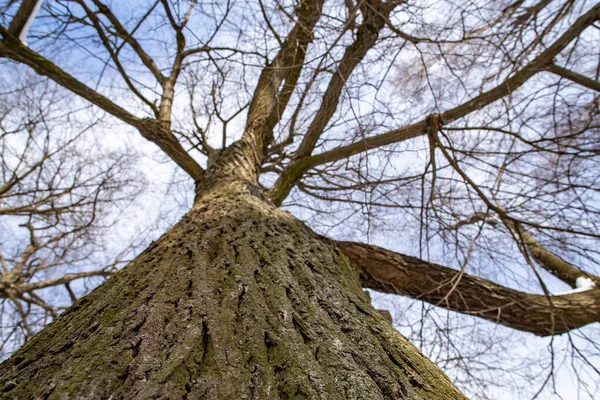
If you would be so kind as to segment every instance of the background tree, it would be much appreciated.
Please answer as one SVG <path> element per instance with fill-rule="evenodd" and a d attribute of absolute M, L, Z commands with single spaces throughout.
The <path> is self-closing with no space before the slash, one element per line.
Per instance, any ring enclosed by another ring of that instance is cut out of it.
<path fill-rule="evenodd" d="M 347 397 L 456 396 L 445 380 L 375 314 L 358 285 L 388 293 L 398 294 L 536 335 L 568 337 L 573 368 L 596 374 L 598 353 L 592 330 L 578 329 L 599 320 L 598 235 L 598 24 L 600 5 L 584 1 L 526 1 L 482 3 L 366 1 L 237 2 L 217 3 L 159 1 L 110 5 L 94 0 L 46 2 L 27 36 L 24 32 L 38 1 L 8 2 L 2 23 L 0 56 L 31 67 L 135 130 L 155 144 L 196 183 L 196 202 L 190 213 L 116 277 L 77 304 L 2 367 L 8 395 L 40 395 L 76 391 L 100 397 L 113 393 L 140 397 L 188 392 L 191 397 L 241 395 L 264 397 L 276 392 L 280 397 L 340 395 Z M 422 319 L 415 339 L 446 351 L 438 360 L 470 380 L 472 393 L 481 395 L 484 379 L 476 373 L 478 358 L 451 357 L 453 318 L 436 327 L 436 316 Z M 555 355 L 552 338 L 549 368 L 532 394 L 554 389 Z M 318 237 L 273 206 L 284 207 L 332 240 Z M 395 236 L 384 244 L 419 257 L 408 256 L 370 244 L 390 232 Z M 580 393 L 592 397 L 598 388 L 581 381 Z M 44 384 L 26 389 L 21 382 L 28 377 Z M 48 371 L 58 362 L 66 368 L 55 374 Z M 346 241 L 366 236 L 367 243 Z M 410 325 L 408 316 L 394 322 Z M 565 284 L 575 289 L 561 295 Z"/>
<path fill-rule="evenodd" d="M 2 226 L 0 261 L 2 266 L 0 300 L 2 304 L 2 353 L 8 354 L 25 342 L 69 305 L 114 272 L 130 256 L 131 246 L 123 246 L 118 256 L 112 261 L 98 253 L 107 253 L 107 245 L 103 240 L 115 219 L 115 212 L 133 199 L 144 185 L 127 170 L 133 167 L 136 157 L 133 152 L 117 153 L 91 147 L 83 141 L 100 121 L 86 122 L 82 127 L 75 117 L 79 112 L 68 109 L 64 94 L 53 85 L 34 77 L 28 80 L 26 87 L 2 94 L 0 158 L 3 183 L 0 187 L 0 219 Z"/>

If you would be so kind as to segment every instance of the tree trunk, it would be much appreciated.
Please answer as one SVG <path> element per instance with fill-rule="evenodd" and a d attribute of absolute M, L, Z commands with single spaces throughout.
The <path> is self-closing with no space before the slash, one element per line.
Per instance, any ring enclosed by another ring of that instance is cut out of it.
<path fill-rule="evenodd" d="M 356 270 L 338 250 L 320 238 L 292 216 L 265 201 L 256 187 L 238 181 L 221 184 L 200 197 L 193 209 L 176 225 L 120 272 L 71 307 L 0 366 L 2 398 L 168 399 L 181 398 L 214 399 L 396 399 L 460 399 L 464 397 L 437 366 L 428 360 L 372 308 L 369 297 L 361 288 Z"/>

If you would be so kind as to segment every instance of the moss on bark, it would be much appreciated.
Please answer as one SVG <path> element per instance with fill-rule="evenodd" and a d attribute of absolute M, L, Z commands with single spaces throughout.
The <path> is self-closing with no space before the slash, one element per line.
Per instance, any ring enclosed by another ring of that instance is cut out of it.
<path fill-rule="evenodd" d="M 290 215 L 265 202 L 241 184 L 224 184 L 205 194 L 179 223 L 114 277 L 75 304 L 0 366 L 1 398 L 90 399 L 181 399 L 460 399 L 465 398 L 440 370 L 403 337 L 371 306 L 369 297 L 362 290 L 355 270 L 341 253 Z"/>

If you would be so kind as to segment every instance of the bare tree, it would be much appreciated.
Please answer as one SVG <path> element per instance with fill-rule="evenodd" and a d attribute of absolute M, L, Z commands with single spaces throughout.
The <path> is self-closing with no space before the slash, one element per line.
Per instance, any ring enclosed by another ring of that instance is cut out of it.
<path fill-rule="evenodd" d="M 124 397 L 265 398 L 463 398 L 446 377 L 376 312 L 363 288 L 409 297 L 442 308 L 540 336 L 564 335 L 571 340 L 573 365 L 598 374 L 596 344 L 589 355 L 573 337 L 600 320 L 600 281 L 598 265 L 599 39 L 600 5 L 584 1 L 507 1 L 458 4 L 448 1 L 270 1 L 213 3 L 161 0 L 140 4 L 106 4 L 98 0 L 47 1 L 29 29 L 38 1 L 8 2 L 0 30 L 0 57 L 28 66 L 135 130 L 162 150 L 195 183 L 195 202 L 188 214 L 120 272 L 59 317 L 0 367 L 6 395 L 26 398 L 46 396 Z M 411 256 L 370 244 L 372 236 L 394 232 L 394 250 L 403 247 Z M 534 396 L 554 387 L 554 342 L 551 338 L 549 371 Z M 463 359 L 458 365 L 469 378 L 477 367 Z M 433 329 L 439 340 L 443 340 L 451 322 Z M 594 396 L 595 387 L 582 387 L 580 394 Z"/>

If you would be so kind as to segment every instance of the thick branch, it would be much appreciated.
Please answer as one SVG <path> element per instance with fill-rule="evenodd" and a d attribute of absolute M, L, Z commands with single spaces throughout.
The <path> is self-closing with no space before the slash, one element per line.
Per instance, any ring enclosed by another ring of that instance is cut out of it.
<path fill-rule="evenodd" d="M 27 24 L 34 11 L 38 5 L 41 0 L 23 0 L 21 4 L 9 26 L 8 30 L 13 36 L 18 37 L 27 29 Z"/>
<path fill-rule="evenodd" d="M 185 53 L 186 39 L 183 30 L 187 24 L 192 11 L 196 3 L 195 1 L 191 1 L 189 5 L 183 21 L 178 26 L 171 12 L 169 4 L 166 0 L 161 0 L 166 13 L 176 35 L 176 53 L 170 75 L 163 82 L 163 92 L 159 109 L 159 118 L 162 128 L 170 130 L 171 126 L 172 108 L 174 100 L 176 83 L 182 68 L 183 61 L 185 57 Z"/>
<path fill-rule="evenodd" d="M 142 125 L 138 128 L 142 136 L 159 146 L 163 151 L 185 171 L 187 172 L 190 177 L 197 181 L 203 177 L 204 171 L 194 159 L 183 147 L 179 141 L 170 130 L 164 128 L 161 123 L 150 119 L 145 119 Z"/>
<path fill-rule="evenodd" d="M 376 246 L 350 242 L 337 242 L 338 246 L 360 270 L 364 287 L 387 293 L 402 295 L 417 299 L 458 312 L 475 316 L 519 330 L 542 336 L 561 334 L 594 322 L 600 322 L 600 288 L 593 289 L 556 296 L 549 296 L 525 293 L 499 285 L 491 281 L 461 273 L 461 272 L 413 257 L 392 252 Z"/>
<path fill-rule="evenodd" d="M 363 23 L 358 27 L 355 41 L 347 47 L 341 60 L 324 94 L 321 106 L 309 127 L 296 153 L 296 157 L 306 156 L 311 154 L 318 140 L 337 108 L 342 90 L 347 80 L 356 67 L 360 63 L 367 53 L 375 44 L 389 14 L 393 7 L 385 6 L 381 3 L 377 1 L 373 1 L 363 8 Z M 383 10 L 375 8 L 377 6 Z M 393 6 L 397 3 L 392 2 Z"/>
<path fill-rule="evenodd" d="M 133 115 L 104 96 L 93 90 L 67 73 L 59 67 L 50 61 L 21 43 L 17 38 L 13 36 L 4 28 L 0 26 L 0 33 L 3 37 L 0 43 L 0 57 L 4 57 L 24 64 L 35 70 L 39 75 L 46 76 L 62 86 L 75 93 L 99 107 L 110 114 L 127 123 L 133 126 L 139 126 L 141 119 Z"/>
<path fill-rule="evenodd" d="M 0 26 L 0 34 L 4 37 L 0 44 L 0 57 L 5 57 L 29 66 L 42 76 L 46 76 L 65 88 L 89 101 L 115 117 L 138 129 L 143 136 L 157 145 L 195 180 L 201 179 L 203 173 L 202 169 L 194 159 L 189 155 L 170 131 L 163 129 L 151 120 L 143 119 L 137 117 L 99 93 L 91 89 L 50 61 L 27 47 L 5 29 Z"/>
<path fill-rule="evenodd" d="M 257 169 L 261 162 L 267 147 L 272 139 L 272 130 L 283 113 L 300 75 L 303 66 L 307 48 L 314 38 L 313 30 L 322 12 L 323 0 L 306 0 L 297 5 L 298 20 L 282 44 L 281 48 L 271 64 L 265 67 L 260 76 L 249 107 L 246 129 L 244 135 L 244 140 L 249 144 L 248 148 L 253 152 Z M 283 82 L 285 82 L 281 90 L 278 89 Z"/>
<path fill-rule="evenodd" d="M 553 64 L 549 64 L 548 71 L 564 78 L 572 81 L 580 85 L 590 89 L 596 91 L 600 92 L 600 82 L 596 81 L 578 73 Z"/>
<path fill-rule="evenodd" d="M 598 4 L 574 22 L 572 26 L 550 46 L 532 61 L 498 86 L 456 107 L 445 112 L 440 115 L 445 124 L 452 122 L 486 106 L 512 93 L 538 72 L 545 70 L 551 61 L 588 27 L 600 18 L 600 4 Z M 272 196 L 280 204 L 294 185 L 308 169 L 323 164 L 338 161 L 369 150 L 400 142 L 426 134 L 428 119 L 426 118 L 416 123 L 375 136 L 364 138 L 357 142 L 316 155 L 303 157 L 294 161 L 286 168 L 287 174 L 280 184 L 272 189 Z"/>
<path fill-rule="evenodd" d="M 321 105 L 310 125 L 294 157 L 296 159 L 311 155 L 318 141 L 336 110 L 340 100 L 341 93 L 348 78 L 363 59 L 367 53 L 376 43 L 380 32 L 384 27 L 389 14 L 398 2 L 383 3 L 379 1 L 369 1 L 363 8 L 363 23 L 358 27 L 355 41 L 347 47 L 341 60 L 334 74 L 329 83 L 322 100 Z M 283 200 L 297 181 L 286 176 L 288 171 L 284 170 L 275 184 L 272 191 L 271 197 L 275 204 L 280 205 Z"/>

